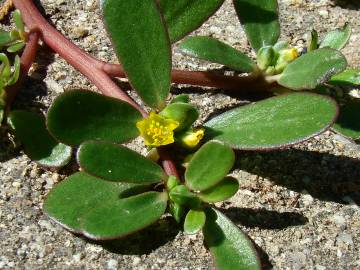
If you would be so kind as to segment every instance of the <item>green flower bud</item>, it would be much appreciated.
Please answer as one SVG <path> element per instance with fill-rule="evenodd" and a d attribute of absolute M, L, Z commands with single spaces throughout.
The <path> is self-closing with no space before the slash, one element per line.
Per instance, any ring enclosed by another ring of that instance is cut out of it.
<path fill-rule="evenodd" d="M 260 49 L 257 54 L 257 63 L 258 67 L 262 70 L 264 70 L 275 63 L 277 57 L 277 53 L 276 52 L 273 48 L 272 46 L 267 46 L 260 48 Z"/>

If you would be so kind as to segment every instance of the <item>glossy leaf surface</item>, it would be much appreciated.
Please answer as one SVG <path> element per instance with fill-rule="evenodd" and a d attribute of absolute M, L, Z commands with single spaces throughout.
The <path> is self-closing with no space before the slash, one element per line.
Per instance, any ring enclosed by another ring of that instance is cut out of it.
<path fill-rule="evenodd" d="M 203 230 L 205 241 L 213 257 L 216 268 L 220 270 L 225 269 L 252 270 L 261 270 L 261 264 L 256 251 L 252 243 L 248 237 L 235 225 L 225 216 L 217 210 L 208 208 L 206 211 L 206 223 Z"/>
<path fill-rule="evenodd" d="M 49 110 L 47 118 L 47 125 L 51 133 L 55 138 L 64 143 L 70 145 L 79 145 L 83 142 L 89 140 L 106 140 L 110 142 L 122 143 L 134 138 L 139 134 L 135 123 L 142 118 L 141 114 L 135 109 L 125 102 L 89 91 L 78 90 L 74 90 L 65 93 L 58 97 L 53 103 Z"/>
<path fill-rule="evenodd" d="M 293 93 L 291 94 L 279 96 L 236 108 L 226 112 L 208 121 L 204 126 L 207 127 L 206 133 L 209 139 L 214 139 L 222 141 L 234 148 L 250 150 L 269 149 L 282 147 L 303 141 L 316 135 L 324 131 L 334 122 L 338 112 L 338 108 L 334 100 L 327 97 L 314 94 L 304 93 Z"/>
<path fill-rule="evenodd" d="M 212 141 L 205 144 L 195 153 L 190 162 L 186 170 L 185 175 L 185 183 L 190 189 L 198 191 L 202 191 L 207 189 L 215 185 L 219 182 L 228 174 L 234 163 L 235 159 L 235 155 L 233 151 L 227 146 L 218 142 Z"/>
<path fill-rule="evenodd" d="M 278 19 L 278 7 L 277 0 L 234 0 L 235 8 L 240 21 L 244 28 L 248 39 L 252 47 L 255 51 L 259 50 L 262 46 L 273 45 L 277 42 L 280 34 L 280 25 Z"/>
<path fill-rule="evenodd" d="M 286 67 L 278 81 L 280 85 L 281 85 L 294 90 L 315 89 L 319 85 L 329 80 L 334 75 L 344 70 L 347 66 L 347 62 L 344 56 L 338 51 L 327 48 L 314 50 L 298 58 L 287 66 Z"/>
<path fill-rule="evenodd" d="M 235 195 L 239 187 L 239 183 L 236 178 L 230 177 L 226 177 L 220 182 L 216 185 L 212 187 L 209 189 L 203 191 L 198 195 L 200 199 L 206 202 L 213 203 L 223 201 L 228 199 Z"/>
<path fill-rule="evenodd" d="M 163 116 L 179 122 L 179 126 L 174 130 L 178 131 L 189 128 L 198 118 L 199 117 L 199 113 L 195 106 L 191 104 L 185 103 L 176 102 L 170 104 L 162 111 L 159 114 Z"/>
<path fill-rule="evenodd" d="M 356 86 L 360 85 L 360 70 L 358 69 L 348 69 L 346 70 L 333 76 L 328 82 L 328 83 L 341 86 Z"/>
<path fill-rule="evenodd" d="M 106 142 L 101 142 L 89 141 L 91 142 L 86 142 L 81 145 L 78 151 L 77 156 L 80 167 L 87 173 L 106 180 L 118 182 L 126 182 L 144 184 L 149 184 L 159 182 L 166 176 L 160 166 L 136 152 L 131 150 L 126 147 Z"/>
<path fill-rule="evenodd" d="M 131 234 L 148 226 L 157 221 L 165 212 L 167 204 L 167 193 L 149 192 L 145 193 L 134 196 L 113 202 L 104 203 L 100 207 L 96 208 L 83 217 L 82 225 L 83 227 L 85 236 L 97 240 L 112 239 L 122 237 Z"/>
<path fill-rule="evenodd" d="M 114 203 L 124 197 L 127 197 L 145 190 L 145 186 L 132 184 L 117 183 L 104 181 L 98 178 L 94 177 L 82 172 L 78 172 L 57 184 L 47 196 L 43 208 L 48 215 L 57 222 L 66 228 L 74 232 L 82 233 L 81 220 L 83 216 L 94 209 L 104 205 L 109 202 L 110 204 Z"/>
<path fill-rule="evenodd" d="M 186 39 L 180 44 L 179 49 L 184 53 L 194 57 L 213 62 L 221 64 L 238 71 L 247 72 L 252 72 L 256 68 L 256 64 L 245 54 L 218 40 L 210 37 L 199 36 L 197 37 L 190 37 Z"/>
<path fill-rule="evenodd" d="M 353 139 L 360 139 L 360 102 L 356 101 L 353 101 L 342 106 L 340 110 L 340 114 L 338 119 L 336 123 L 334 124 L 333 128 L 338 132 L 344 135 Z"/>
<path fill-rule="evenodd" d="M 189 191 L 187 187 L 183 185 L 179 185 L 175 187 L 170 191 L 169 196 L 172 201 L 180 205 L 185 205 L 193 207 L 197 207 L 199 205 L 200 201 L 196 194 L 190 191 Z"/>
<path fill-rule="evenodd" d="M 187 234 L 195 234 L 199 232 L 203 227 L 205 225 L 206 217 L 205 212 L 202 210 L 190 209 L 185 218 L 184 225 L 184 232 Z"/>
<path fill-rule="evenodd" d="M 182 38 L 188 34 L 202 25 L 222 4 L 225 0 L 160 0 L 160 6 L 165 18 L 169 33 L 170 39 L 172 43 Z"/>
<path fill-rule="evenodd" d="M 145 102 L 152 108 L 162 108 L 167 97 L 170 89 L 171 55 L 169 38 L 158 7 L 155 0 L 103 0 L 101 3 L 105 24 L 113 42 L 115 50 L 127 74 L 131 84 Z"/>
<path fill-rule="evenodd" d="M 23 111 L 15 110 L 9 114 L 8 121 L 15 133 L 17 138 L 21 141 L 25 148 L 25 152 L 31 159 L 44 166 L 53 167 L 60 167 L 65 165 L 70 161 L 72 153 L 71 147 L 58 142 L 51 136 L 46 128 L 44 117 L 35 113 Z"/>
<path fill-rule="evenodd" d="M 320 43 L 319 47 L 322 48 L 327 47 L 339 50 L 343 48 L 345 46 L 349 39 L 351 35 L 351 28 L 349 24 L 345 24 L 343 28 L 334 30 L 326 34 L 324 40 Z"/>

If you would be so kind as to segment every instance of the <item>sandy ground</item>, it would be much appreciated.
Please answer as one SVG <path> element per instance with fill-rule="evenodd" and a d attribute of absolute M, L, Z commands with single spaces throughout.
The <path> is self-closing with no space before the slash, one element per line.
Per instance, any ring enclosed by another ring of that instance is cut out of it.
<path fill-rule="evenodd" d="M 360 147 L 331 131 L 295 147 L 280 151 L 265 153 L 237 152 L 238 159 L 233 174 L 240 181 L 240 188 L 237 194 L 229 201 L 219 205 L 228 216 L 253 239 L 257 245 L 266 269 L 314 269 L 318 270 L 333 269 L 360 269 L 360 211 L 358 205 L 360 201 Z M 73 235 L 51 221 L 41 211 L 44 198 L 51 188 L 76 168 L 72 165 L 57 172 L 43 170 L 25 156 L 19 149 L 13 147 L 10 140 L 6 139 L 0 142 L 0 269 L 212 269 L 210 254 L 203 246 L 201 235 L 190 237 L 184 235 L 171 218 L 165 218 L 144 231 L 124 240 L 104 243 L 94 242 Z M 322 37 L 327 30 L 340 27 L 347 21 L 352 24 L 353 34 L 349 44 L 343 51 L 351 67 L 360 67 L 360 5 L 356 1 L 304 0 L 282 0 L 280 3 L 282 38 L 297 46 L 303 46 L 306 35 L 314 27 Z M 41 4 L 48 19 L 62 32 L 78 45 L 96 57 L 108 61 L 116 61 L 108 39 L 102 25 L 96 0 L 43 0 Z M 36 69 L 26 81 L 15 105 L 19 108 L 45 112 L 54 98 L 64 91 L 76 87 L 97 90 L 89 82 L 44 45 L 39 51 Z M 231 5 L 231 1 L 227 0 L 222 8 L 195 33 L 216 37 L 246 52 L 251 52 Z M 246 99 L 227 95 L 220 91 L 208 91 L 202 88 L 173 86 L 173 94 L 183 92 L 190 93 L 192 102 L 200 106 L 202 122 L 212 112 L 233 106 L 247 101 Z M 182 56 L 174 46 L 173 66 L 177 68 L 203 70 L 220 66 Z M 143 152 L 140 140 L 136 140 L 131 146 Z"/>

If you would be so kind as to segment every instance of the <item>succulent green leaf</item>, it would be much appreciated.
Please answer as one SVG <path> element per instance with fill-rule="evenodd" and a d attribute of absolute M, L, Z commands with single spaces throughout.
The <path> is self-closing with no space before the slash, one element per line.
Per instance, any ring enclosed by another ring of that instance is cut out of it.
<path fill-rule="evenodd" d="M 216 268 L 220 270 L 230 269 L 247 270 L 258 270 L 262 269 L 260 260 L 254 246 L 249 238 L 235 225 L 225 216 L 217 210 L 208 208 L 206 211 L 206 223 L 203 229 L 203 231 L 205 242 L 213 257 Z"/>
<path fill-rule="evenodd" d="M 127 74 L 131 84 L 145 102 L 152 108 L 162 108 L 170 90 L 171 64 L 171 55 L 170 44 L 168 34 L 158 7 L 155 0 L 103 0 L 101 3 L 105 24 L 109 32 L 113 42 L 115 50 Z"/>
<path fill-rule="evenodd" d="M 46 197 L 43 208 L 48 215 L 57 222 L 69 230 L 78 233 L 82 233 L 81 221 L 82 217 L 92 210 L 108 203 L 112 204 L 122 199 L 145 191 L 147 187 L 143 185 L 139 185 L 124 183 L 117 183 L 105 181 L 102 180 L 82 172 L 78 172 L 70 176 L 56 185 Z"/>
<path fill-rule="evenodd" d="M 331 79 L 327 82 L 334 85 L 343 86 L 356 86 L 360 85 L 360 70 L 358 69 L 348 69 L 344 71 L 331 77 Z"/>
<path fill-rule="evenodd" d="M 307 48 L 308 52 L 313 51 L 317 49 L 318 49 L 318 32 L 316 30 L 312 30 L 310 36 L 310 38 L 308 42 Z"/>
<path fill-rule="evenodd" d="M 226 177 L 220 182 L 214 186 L 209 189 L 205 190 L 198 194 L 198 197 L 202 200 L 209 203 L 213 203 L 223 201 L 228 199 L 235 195 L 239 187 L 239 183 L 238 180 L 232 177 Z"/>
<path fill-rule="evenodd" d="M 281 85 L 294 90 L 315 89 L 319 85 L 329 80 L 334 75 L 343 71 L 347 66 L 347 62 L 344 56 L 340 52 L 333 49 L 323 48 L 308 53 L 298 58 L 287 66 L 284 70 L 278 82 Z"/>
<path fill-rule="evenodd" d="M 240 21 L 244 28 L 248 39 L 252 47 L 255 51 L 259 50 L 262 46 L 273 45 L 277 42 L 280 34 L 280 25 L 278 19 L 278 7 L 277 0 L 234 0 L 235 8 Z"/>
<path fill-rule="evenodd" d="M 177 223 L 180 223 L 185 213 L 185 208 L 184 206 L 179 204 L 172 201 L 172 202 L 169 203 L 169 212 L 173 217 Z"/>
<path fill-rule="evenodd" d="M 190 189 L 198 191 L 202 191 L 210 188 L 218 183 L 228 174 L 234 163 L 235 159 L 235 155 L 232 149 L 220 142 L 210 141 L 202 146 L 194 155 L 191 160 L 186 170 L 185 175 L 185 183 Z"/>
<path fill-rule="evenodd" d="M 111 143 L 105 142 L 88 141 L 83 143 L 78 150 L 77 156 L 80 167 L 86 172 L 97 177 L 110 181 L 121 182 L 126 182 L 144 184 L 148 184 L 160 182 L 161 180 L 165 178 L 165 174 L 161 167 L 155 163 L 134 151 L 131 150 L 123 146 Z"/>
<path fill-rule="evenodd" d="M 175 187 L 169 192 L 169 196 L 172 201 L 180 205 L 185 205 L 193 207 L 197 207 L 199 205 L 200 201 L 196 195 L 190 191 L 189 191 L 187 187 L 183 185 L 179 185 Z"/>
<path fill-rule="evenodd" d="M 338 119 L 336 123 L 334 124 L 333 129 L 338 132 L 346 136 L 356 140 L 360 138 L 360 102 L 358 101 L 353 101 L 343 105 L 340 110 L 340 114 Z"/>
<path fill-rule="evenodd" d="M 13 18 L 16 26 L 19 31 L 24 32 L 25 28 L 24 27 L 24 22 L 23 22 L 20 10 L 15 10 L 13 13 Z"/>
<path fill-rule="evenodd" d="M 171 103 L 189 103 L 190 99 L 189 100 L 189 95 L 187 94 L 181 94 L 179 95 L 174 97 L 171 101 Z"/>
<path fill-rule="evenodd" d="M 11 72 L 11 68 L 9 60 L 6 54 L 2 53 L 0 53 L 0 61 L 2 62 L 1 65 L 1 70 L 0 68 L 1 74 L 1 78 L 6 85 L 8 79 L 10 78 Z"/>
<path fill-rule="evenodd" d="M 0 46 L 4 46 L 11 42 L 13 40 L 12 37 L 11 37 L 9 32 L 2 30 L 0 30 Z"/>
<path fill-rule="evenodd" d="M 171 42 L 173 43 L 179 40 L 185 36 L 189 33 L 201 26 L 215 11 L 219 9 L 225 0 L 160 0 L 160 6 L 165 18 L 168 29 Z"/>
<path fill-rule="evenodd" d="M 187 103 L 181 103 L 175 102 L 177 103 L 172 103 L 167 106 L 166 106 L 164 110 L 160 112 L 160 115 L 165 116 L 163 117 L 169 118 L 178 122 L 180 124 L 179 125 L 176 129 L 176 131 L 181 131 L 181 130 L 189 128 L 198 118 L 199 117 L 199 113 L 197 109 L 194 105 Z"/>
<path fill-rule="evenodd" d="M 337 29 L 328 33 L 327 34 L 324 39 L 321 43 L 319 47 L 321 48 L 328 47 L 334 49 L 340 50 L 341 49 L 345 46 L 349 39 L 351 35 L 351 28 L 350 24 L 346 23 L 342 29 Z"/>
<path fill-rule="evenodd" d="M 138 136 L 138 131 L 136 127 L 136 122 L 142 118 L 141 114 L 135 109 L 127 103 L 113 98 L 104 96 L 90 91 L 78 90 L 73 90 L 60 95 L 53 103 L 49 110 L 47 118 L 47 125 L 51 133 L 55 138 L 64 143 L 70 145 L 79 145 L 83 142 L 89 140 L 106 140 L 110 142 L 120 143 L 125 142 Z"/>
<path fill-rule="evenodd" d="M 33 160 L 41 165 L 51 167 L 61 167 L 65 165 L 70 161 L 72 153 L 71 147 L 58 142 L 51 136 L 46 128 L 44 117 L 41 116 L 35 113 L 15 110 L 9 114 L 8 121 L 15 133 L 17 138 L 23 143 L 25 149 L 25 153 Z"/>
<path fill-rule="evenodd" d="M 20 61 L 20 57 L 17 55 L 16 55 L 14 60 L 13 73 L 10 79 L 7 83 L 7 85 L 11 86 L 17 82 L 19 78 L 21 65 Z"/>
<path fill-rule="evenodd" d="M 326 130 L 336 119 L 338 112 L 338 107 L 334 100 L 324 96 L 308 93 L 293 93 L 271 98 L 251 104 L 239 107 L 224 113 L 210 120 L 204 126 L 208 128 L 205 133 L 208 139 L 215 139 L 223 142 L 234 148 L 248 150 L 261 150 L 283 147 L 304 141 Z"/>
<path fill-rule="evenodd" d="M 184 225 L 184 232 L 187 234 L 195 234 L 199 232 L 204 226 L 206 221 L 206 216 L 204 211 L 199 209 L 200 210 L 194 209 L 190 209 L 185 218 Z"/>
<path fill-rule="evenodd" d="M 82 227 L 84 230 L 84 235 L 91 239 L 100 240 L 120 238 L 140 230 L 159 220 L 166 210 L 167 202 L 167 193 L 151 192 L 145 193 L 116 201 L 112 201 L 101 205 L 84 216 L 82 220 Z"/>
<path fill-rule="evenodd" d="M 7 51 L 10 53 L 14 53 L 19 51 L 25 47 L 25 43 L 24 41 L 20 41 L 16 43 L 15 43 L 7 48 Z"/>
<path fill-rule="evenodd" d="M 252 72 L 256 68 L 256 64 L 249 57 L 243 53 L 220 41 L 216 39 L 209 37 L 201 36 L 196 37 L 190 37 L 186 39 L 179 45 L 179 49 L 184 53 L 194 57 L 213 62 L 221 64 L 238 71 L 247 72 Z"/>

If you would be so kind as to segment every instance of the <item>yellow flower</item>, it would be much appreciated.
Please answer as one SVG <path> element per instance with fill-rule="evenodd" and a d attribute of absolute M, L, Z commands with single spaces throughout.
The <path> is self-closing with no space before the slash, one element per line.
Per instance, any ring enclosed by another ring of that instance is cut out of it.
<path fill-rule="evenodd" d="M 181 142 L 187 147 L 189 148 L 193 148 L 198 145 L 201 140 L 204 136 L 205 130 L 204 128 L 199 128 L 191 131 L 187 131 L 181 138 Z"/>
<path fill-rule="evenodd" d="M 170 119 L 164 117 L 155 113 L 156 112 L 151 112 L 149 117 L 141 120 L 136 123 L 136 125 L 141 135 L 144 139 L 146 145 L 151 146 L 157 147 L 162 145 L 166 145 L 170 144 L 174 142 L 174 130 L 180 125 L 177 121 Z"/>

